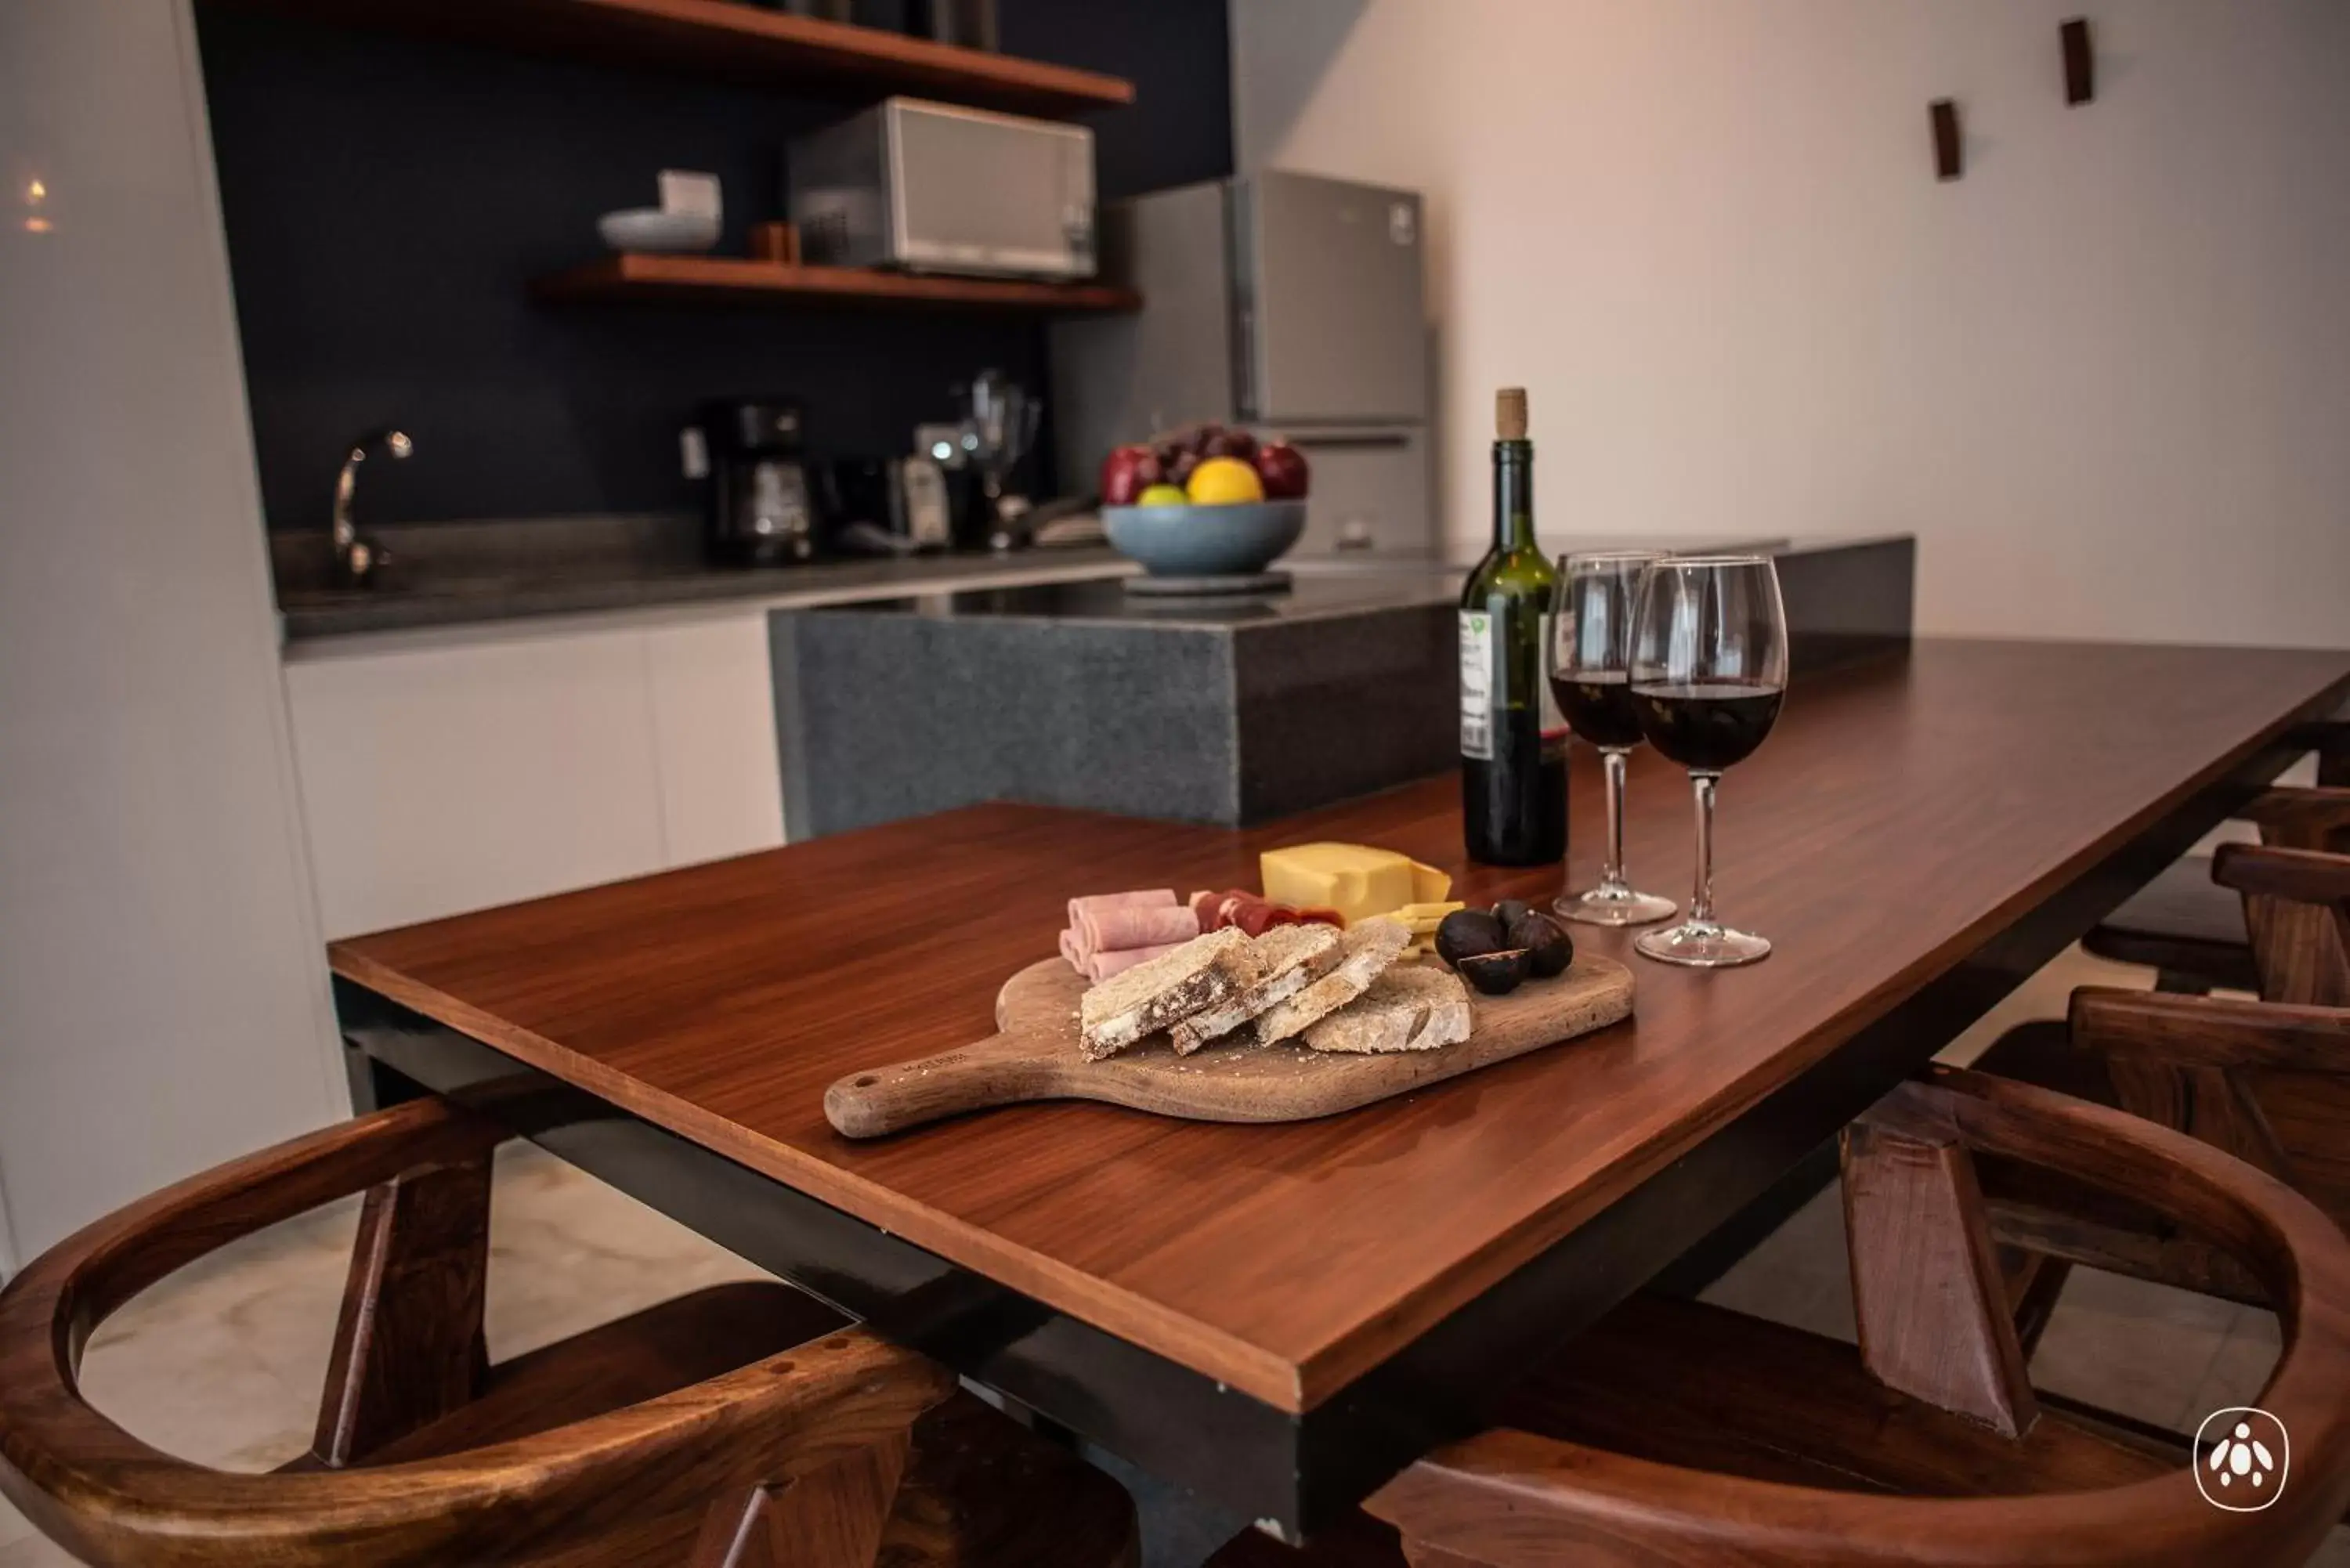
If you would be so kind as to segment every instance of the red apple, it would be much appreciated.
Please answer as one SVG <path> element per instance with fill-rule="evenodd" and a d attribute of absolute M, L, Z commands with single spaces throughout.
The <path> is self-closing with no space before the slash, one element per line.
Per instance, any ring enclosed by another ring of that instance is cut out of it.
<path fill-rule="evenodd" d="M 1285 441 L 1276 439 L 1265 441 L 1256 447 L 1253 461 L 1268 499 L 1296 499 L 1305 497 L 1308 492 L 1310 471 L 1307 461 L 1298 450 Z"/>
<path fill-rule="evenodd" d="M 1117 506 L 1133 505 L 1143 490 L 1162 481 L 1165 471 L 1149 446 L 1124 445 L 1115 448 L 1104 461 L 1100 472 L 1102 504 Z"/>

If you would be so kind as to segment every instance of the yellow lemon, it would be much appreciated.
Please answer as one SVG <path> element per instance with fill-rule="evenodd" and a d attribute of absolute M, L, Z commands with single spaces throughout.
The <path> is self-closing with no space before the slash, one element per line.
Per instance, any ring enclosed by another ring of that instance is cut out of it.
<path fill-rule="evenodd" d="M 1138 496 L 1135 504 L 1143 506 L 1185 505 L 1189 499 L 1181 487 L 1170 483 L 1161 483 L 1146 487 Z"/>
<path fill-rule="evenodd" d="M 1212 457 L 1200 462 L 1189 479 L 1188 498 L 1195 504 L 1224 504 L 1261 502 L 1263 498 L 1263 483 L 1251 464 L 1232 457 Z"/>

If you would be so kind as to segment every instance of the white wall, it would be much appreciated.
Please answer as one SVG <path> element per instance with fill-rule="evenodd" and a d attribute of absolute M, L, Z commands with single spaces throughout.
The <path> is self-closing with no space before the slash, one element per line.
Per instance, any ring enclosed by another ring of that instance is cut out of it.
<path fill-rule="evenodd" d="M 1919 618 L 1929 631 L 2350 645 L 2350 5 L 2326 0 L 1232 0 L 1237 132 L 1243 161 L 1416 185 L 1429 195 L 1449 535 L 1483 534 L 1492 387 L 1531 386 L 1544 531 L 1914 530 L 1922 537 Z M 2063 104 L 2057 23 L 2086 11 L 2097 33 L 2099 100 L 2074 110 Z M 1927 103 L 1958 99 L 1969 132 L 1966 178 L 1939 185 L 1930 168 Z"/>
<path fill-rule="evenodd" d="M 13 0 L 0 6 L 0 1167 L 16 1247 L 32 1255 L 82 1222 L 188 1172 L 347 1113 L 296 805 L 241 369 L 187 0 Z M 26 201 L 33 179 L 47 192 L 36 212 Z"/>

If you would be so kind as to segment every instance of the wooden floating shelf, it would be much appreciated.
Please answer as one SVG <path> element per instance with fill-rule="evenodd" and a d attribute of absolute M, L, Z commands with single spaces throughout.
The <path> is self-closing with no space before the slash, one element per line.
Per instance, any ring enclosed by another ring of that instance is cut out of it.
<path fill-rule="evenodd" d="M 476 43 L 619 67 L 669 69 L 761 86 L 794 88 L 821 96 L 869 101 L 899 93 L 1045 117 L 1063 117 L 1132 103 L 1136 89 L 1124 78 L 920 39 L 880 29 L 799 16 L 733 0 L 204 0 L 217 6 Z"/>
<path fill-rule="evenodd" d="M 641 254 L 623 254 L 534 280 L 532 290 L 541 299 L 567 303 L 657 302 L 728 306 L 826 305 L 884 306 L 957 306 L 1059 313 L 1122 313 L 1139 309 L 1141 297 L 1132 289 L 1105 285 L 911 275 L 863 268 L 782 264 L 745 258 Z"/>

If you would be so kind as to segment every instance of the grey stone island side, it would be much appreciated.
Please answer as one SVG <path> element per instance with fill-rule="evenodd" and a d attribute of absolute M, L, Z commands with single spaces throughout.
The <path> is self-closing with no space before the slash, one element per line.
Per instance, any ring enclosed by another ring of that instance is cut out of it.
<path fill-rule="evenodd" d="M 773 613 L 770 622 L 787 836 L 795 840 L 998 798 L 1198 823 L 1243 826 L 1451 769 L 1457 760 L 1458 567 L 1407 564 L 1390 568 L 1301 570 L 1291 591 L 1234 599 L 1145 599 L 1111 580 L 954 593 Z M 1915 547 L 1908 539 L 1766 542 L 1780 559 L 1798 675 L 1908 643 Z"/>

